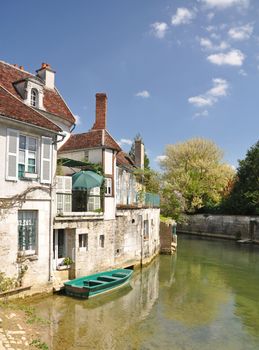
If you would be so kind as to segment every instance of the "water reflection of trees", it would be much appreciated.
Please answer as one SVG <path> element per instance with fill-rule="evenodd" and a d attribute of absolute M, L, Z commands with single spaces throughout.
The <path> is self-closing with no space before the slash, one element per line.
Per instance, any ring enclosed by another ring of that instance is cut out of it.
<path fill-rule="evenodd" d="M 240 317 L 245 328 L 248 333 L 254 336 L 259 336 L 259 278 L 257 270 L 258 265 L 254 266 L 247 261 L 246 267 L 245 265 L 240 266 L 240 263 L 237 263 L 235 274 L 231 268 L 226 268 L 221 271 L 222 275 L 226 282 L 232 289 L 232 290 L 235 295 L 235 312 L 236 316 Z M 249 265 L 251 267 L 248 269 Z"/>
<path fill-rule="evenodd" d="M 175 283 L 168 288 L 162 288 L 160 297 L 163 301 L 164 312 L 167 318 L 177 320 L 189 326 L 207 324 L 214 320 L 220 308 L 220 306 L 228 301 L 228 288 L 220 276 L 217 268 L 212 268 L 204 265 L 197 261 L 190 262 L 181 260 L 178 264 L 175 276 Z"/>
<path fill-rule="evenodd" d="M 173 298 L 173 304 L 170 311 L 171 317 L 190 325 L 204 324 L 213 320 L 216 316 L 221 304 L 227 302 L 229 296 L 234 297 L 235 315 L 239 317 L 248 334 L 259 337 L 259 251 L 258 247 L 252 246 L 239 246 L 233 243 L 222 241 L 209 241 L 203 242 L 197 239 L 190 241 L 182 247 L 181 253 L 181 257 L 178 261 L 175 277 L 176 283 L 168 290 L 163 290 L 163 297 L 166 303 L 165 310 L 167 310 L 170 303 L 170 298 Z"/>

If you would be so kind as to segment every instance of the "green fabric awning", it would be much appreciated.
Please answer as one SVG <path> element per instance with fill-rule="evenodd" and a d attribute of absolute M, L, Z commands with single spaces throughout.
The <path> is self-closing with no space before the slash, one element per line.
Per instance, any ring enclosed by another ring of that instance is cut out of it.
<path fill-rule="evenodd" d="M 72 177 L 72 189 L 75 190 L 85 190 L 90 189 L 96 187 L 101 187 L 101 186 L 103 182 L 103 176 L 102 176 L 92 171 L 89 170 L 85 171 L 81 171 L 77 173 L 75 173 Z"/>
<path fill-rule="evenodd" d="M 89 166 L 89 163 L 87 162 L 80 161 L 67 158 L 60 158 L 56 160 L 59 165 L 70 167 L 84 167 Z"/>

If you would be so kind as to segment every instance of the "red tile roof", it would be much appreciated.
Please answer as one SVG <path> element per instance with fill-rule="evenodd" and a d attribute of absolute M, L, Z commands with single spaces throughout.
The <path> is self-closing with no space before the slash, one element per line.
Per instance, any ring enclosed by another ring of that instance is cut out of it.
<path fill-rule="evenodd" d="M 52 90 L 44 88 L 43 99 L 43 104 L 46 111 L 52 114 L 56 115 L 72 124 L 75 123 L 75 119 L 73 115 L 57 90 L 55 89 Z M 28 78 L 35 78 L 35 75 L 20 69 L 2 61 L 0 61 L 0 85 L 2 86 L 12 94 L 21 100 L 23 100 L 15 88 L 14 86 L 14 82 Z"/>
<path fill-rule="evenodd" d="M 107 130 L 101 130 L 103 129 L 95 130 L 93 129 L 89 131 L 90 132 L 79 134 L 72 134 L 68 140 L 59 150 L 59 152 L 63 152 L 72 150 L 85 149 L 90 148 L 103 147 L 120 151 L 121 149 L 119 145 L 117 143 L 108 132 Z M 102 144 L 102 138 L 103 138 L 102 134 L 104 132 L 104 141 Z"/>
<path fill-rule="evenodd" d="M 26 105 L 21 101 L 17 98 L 12 95 L 5 89 L 0 85 L 0 115 L 2 115 L 15 120 L 24 122 L 58 132 L 62 131 L 58 126 L 43 116 L 32 108 Z"/>
<path fill-rule="evenodd" d="M 134 162 L 126 152 L 120 151 L 119 153 L 118 151 L 116 158 L 116 162 L 118 166 L 123 166 L 127 168 L 133 169 L 135 167 Z"/>

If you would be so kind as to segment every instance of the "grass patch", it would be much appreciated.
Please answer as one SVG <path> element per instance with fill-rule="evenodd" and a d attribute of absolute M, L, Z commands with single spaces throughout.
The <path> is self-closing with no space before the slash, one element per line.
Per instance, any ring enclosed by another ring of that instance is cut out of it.
<path fill-rule="evenodd" d="M 29 345 L 37 349 L 46 350 L 50 349 L 49 348 L 48 345 L 44 342 L 43 342 L 39 339 L 38 338 L 33 340 L 32 341 Z"/>

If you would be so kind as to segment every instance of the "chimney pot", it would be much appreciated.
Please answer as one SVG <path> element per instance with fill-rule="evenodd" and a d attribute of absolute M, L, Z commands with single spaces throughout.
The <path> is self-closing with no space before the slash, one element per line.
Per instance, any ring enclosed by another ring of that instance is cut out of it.
<path fill-rule="evenodd" d="M 106 125 L 107 109 L 107 95 L 104 93 L 97 93 L 96 96 L 96 117 L 95 122 L 92 128 L 97 130 L 100 129 L 106 129 Z"/>
<path fill-rule="evenodd" d="M 37 76 L 41 78 L 45 83 L 45 85 L 47 88 L 54 89 L 55 87 L 55 71 L 51 69 L 51 68 L 50 64 L 42 62 L 44 63 L 41 64 L 41 68 L 36 71 L 37 72 Z"/>
<path fill-rule="evenodd" d="M 46 63 L 42 63 L 41 68 L 43 69 L 47 68 L 51 68 L 50 65 L 51 64 Z"/>

